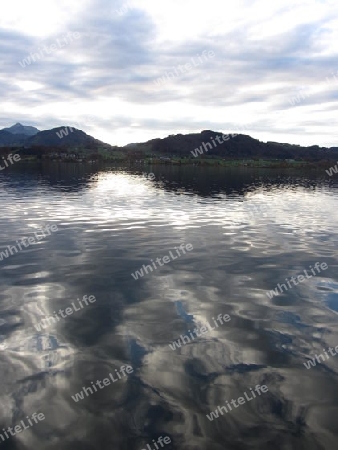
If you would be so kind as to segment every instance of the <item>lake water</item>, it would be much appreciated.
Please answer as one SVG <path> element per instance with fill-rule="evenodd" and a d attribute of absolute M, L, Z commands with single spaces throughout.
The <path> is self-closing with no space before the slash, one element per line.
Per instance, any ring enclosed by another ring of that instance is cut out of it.
<path fill-rule="evenodd" d="M 338 347 L 338 229 L 338 179 L 319 172 L 158 166 L 129 169 L 53 163 L 46 165 L 14 166 L 0 173 L 0 252 L 4 252 L 0 264 L 0 359 L 1 381 L 0 404 L 0 444 L 3 449 L 124 450 L 163 449 L 196 450 L 298 449 L 311 450 L 336 449 L 338 437 L 338 357 L 327 349 Z M 231 405 L 232 409 L 210 420 L 207 416 L 219 406 Z M 22 420 L 28 427 L 11 435 L 7 428 L 20 425 Z M 54 225 L 58 230 L 44 236 L 34 233 Z M 152 269 L 135 279 L 143 265 L 152 265 Z M 289 280 L 301 274 L 304 279 L 296 285 Z M 44 420 L 32 420 L 33 413 L 44 414 Z M 309 369 L 303 364 L 317 355 Z M 182 252 L 186 244 L 191 244 L 193 250 Z M 181 346 L 171 349 L 179 338 Z"/>

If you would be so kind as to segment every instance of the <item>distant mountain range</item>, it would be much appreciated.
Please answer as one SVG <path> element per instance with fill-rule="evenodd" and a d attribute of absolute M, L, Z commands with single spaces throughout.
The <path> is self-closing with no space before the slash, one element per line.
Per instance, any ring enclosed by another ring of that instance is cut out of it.
<path fill-rule="evenodd" d="M 0 130 L 0 147 L 24 147 L 28 148 L 37 146 L 42 147 L 66 147 L 70 148 L 75 147 L 87 147 L 91 149 L 98 146 L 110 147 L 109 144 L 106 144 L 88 135 L 84 132 L 73 127 L 66 126 L 64 127 L 58 127 L 50 130 L 40 131 L 36 127 L 25 126 L 19 123 L 17 123 L 11 127 Z"/>
<path fill-rule="evenodd" d="M 205 130 L 200 133 L 171 135 L 162 139 L 154 139 L 144 143 L 129 144 L 123 147 L 111 146 L 100 141 L 80 130 L 68 126 L 55 128 L 50 130 L 40 131 L 36 128 L 17 123 L 11 127 L 0 130 L 0 147 L 20 147 L 26 149 L 38 148 L 41 153 L 57 149 L 92 151 L 102 149 L 109 153 L 118 152 L 124 156 L 136 159 L 142 159 L 146 157 L 167 157 L 190 158 L 196 161 L 206 158 L 217 158 L 229 160 L 235 159 L 292 160 L 317 161 L 338 159 L 338 147 L 327 148 L 316 146 L 305 147 L 284 143 L 270 142 L 266 143 L 242 134 L 234 134 L 221 138 L 222 133 L 209 130 Z"/>
<path fill-rule="evenodd" d="M 205 130 L 200 133 L 171 135 L 163 139 L 154 139 L 144 143 L 138 144 L 130 144 L 123 148 L 140 155 L 147 153 L 160 156 L 185 158 L 183 157 L 189 157 L 198 163 L 201 159 L 208 158 L 213 158 L 231 160 L 236 160 L 241 159 L 245 160 L 252 159 L 275 160 L 299 160 L 310 161 L 333 160 L 338 158 L 338 147 L 327 148 L 317 146 L 303 147 L 286 143 L 268 142 L 266 143 L 253 138 L 247 135 L 239 134 L 226 135 L 223 141 L 222 137 L 222 133 L 209 130 Z"/>

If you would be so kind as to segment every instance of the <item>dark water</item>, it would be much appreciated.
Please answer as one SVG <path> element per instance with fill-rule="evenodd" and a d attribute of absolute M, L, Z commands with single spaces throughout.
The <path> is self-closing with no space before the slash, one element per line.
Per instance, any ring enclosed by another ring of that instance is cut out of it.
<path fill-rule="evenodd" d="M 94 165 L 54 165 L 46 166 L 17 166 L 0 173 L 0 251 L 46 226 L 56 225 L 58 230 L 0 261 L 0 365 L 1 373 L 0 430 L 15 426 L 35 413 L 43 413 L 46 419 L 15 435 L 0 440 L 2 449 L 125 450 L 156 449 L 152 440 L 169 437 L 171 442 L 162 448 L 191 450 L 292 449 L 336 449 L 338 440 L 338 356 L 330 356 L 308 370 L 303 364 L 310 358 L 338 345 L 338 260 L 337 253 L 338 183 L 321 172 L 230 170 L 187 167 L 144 167 L 140 169 L 103 169 Z M 317 263 L 327 263 L 328 269 L 270 299 L 266 292 Z M 190 331 L 216 319 L 219 314 L 231 316 L 231 320 L 173 351 L 168 344 Z M 258 385 L 267 385 L 268 391 L 212 421 L 205 416 Z M 131 275 L 143 265 L 176 251 L 175 246 L 192 243 L 192 250 L 136 280 Z M 42 319 L 81 300 L 85 296 L 94 295 L 97 301 L 37 331 Z M 93 382 L 107 378 L 109 373 L 115 374 L 116 381 L 76 402 L 71 398 Z M 119 379 L 115 372 L 123 366 L 132 365 L 133 373 Z M 155 172 L 154 181 L 142 177 L 142 172 Z"/>

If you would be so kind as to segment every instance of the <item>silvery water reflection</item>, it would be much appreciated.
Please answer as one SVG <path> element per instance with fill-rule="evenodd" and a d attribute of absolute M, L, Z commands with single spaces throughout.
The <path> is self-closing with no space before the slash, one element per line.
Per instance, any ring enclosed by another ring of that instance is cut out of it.
<path fill-rule="evenodd" d="M 310 357 L 338 344 L 337 320 L 338 302 L 337 255 L 337 181 L 326 179 L 325 174 L 290 172 L 212 169 L 193 167 L 157 167 L 114 170 L 95 165 L 17 166 L 0 176 L 1 223 L 1 250 L 46 225 L 57 224 L 59 232 L 0 262 L 1 291 L 0 298 L 1 429 L 13 426 L 36 411 L 46 415 L 45 421 L 0 444 L 7 449 L 143 449 L 161 436 L 172 439 L 166 449 L 324 449 L 336 449 L 337 376 L 338 358 L 332 357 L 308 371 L 303 364 Z M 283 280 L 317 262 L 325 261 L 329 267 L 325 272 L 270 300 L 265 293 Z M 205 416 L 230 399 L 235 399 L 257 385 L 268 385 L 269 393 L 211 422 Z M 136 281 L 130 276 L 136 269 L 182 244 L 193 243 L 194 250 Z M 124 365 L 135 368 L 132 374 L 75 404 L 71 396 Z M 172 352 L 168 344 L 220 314 L 231 316 L 231 321 Z M 95 303 L 39 332 L 34 325 L 85 295 L 95 295 Z M 145 179 L 141 172 L 155 173 L 155 181 Z"/>

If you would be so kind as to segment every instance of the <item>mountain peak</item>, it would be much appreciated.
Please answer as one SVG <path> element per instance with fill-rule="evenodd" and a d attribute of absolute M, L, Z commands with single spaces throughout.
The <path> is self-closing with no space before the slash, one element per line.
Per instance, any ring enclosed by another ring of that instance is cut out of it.
<path fill-rule="evenodd" d="M 8 128 L 4 128 L 3 130 L 15 135 L 21 134 L 22 135 L 28 136 L 32 136 L 36 135 L 39 131 L 37 128 L 30 126 L 25 126 L 20 123 L 16 123 L 16 124 Z"/>

